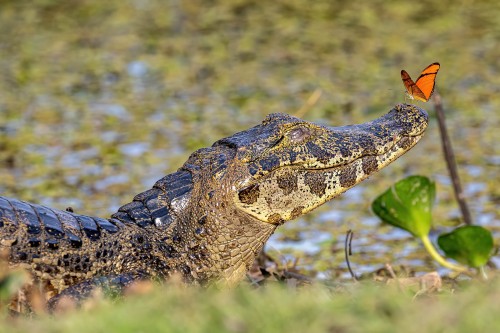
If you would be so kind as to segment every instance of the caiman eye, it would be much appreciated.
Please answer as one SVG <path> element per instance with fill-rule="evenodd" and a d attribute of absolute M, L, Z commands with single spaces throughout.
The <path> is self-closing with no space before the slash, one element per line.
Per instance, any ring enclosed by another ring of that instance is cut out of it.
<path fill-rule="evenodd" d="M 291 141 L 296 142 L 301 142 L 305 140 L 310 135 L 310 131 L 308 128 L 304 127 L 296 127 L 290 131 L 288 135 Z"/>

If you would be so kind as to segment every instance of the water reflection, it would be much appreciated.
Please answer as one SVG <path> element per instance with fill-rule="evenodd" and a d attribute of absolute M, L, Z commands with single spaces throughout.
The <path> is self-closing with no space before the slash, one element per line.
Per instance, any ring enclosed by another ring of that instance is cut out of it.
<path fill-rule="evenodd" d="M 109 186 L 116 185 L 124 184 L 130 182 L 130 179 L 128 174 L 122 173 L 124 174 L 120 174 L 112 175 L 98 181 L 94 182 L 94 188 L 99 191 L 102 191 L 109 187 Z"/>
<path fill-rule="evenodd" d="M 324 242 L 333 239 L 330 233 L 318 231 L 305 231 L 300 233 L 300 240 L 298 241 L 280 240 L 280 235 L 273 235 L 269 240 L 266 245 L 266 249 L 271 249 L 277 251 L 281 251 L 286 249 L 291 250 L 299 251 L 309 255 L 315 254 L 319 252 L 321 247 L 320 244 Z"/>
<path fill-rule="evenodd" d="M 96 103 L 90 103 L 90 111 L 92 111 L 98 115 L 103 115 L 112 116 L 120 119 L 120 121 L 130 121 L 132 118 L 130 114 L 125 107 L 119 104 Z"/>
<path fill-rule="evenodd" d="M 133 143 L 121 144 L 119 148 L 120 151 L 125 155 L 131 157 L 137 157 L 142 155 L 147 152 L 150 148 L 150 143 L 148 142 L 135 142 Z"/>

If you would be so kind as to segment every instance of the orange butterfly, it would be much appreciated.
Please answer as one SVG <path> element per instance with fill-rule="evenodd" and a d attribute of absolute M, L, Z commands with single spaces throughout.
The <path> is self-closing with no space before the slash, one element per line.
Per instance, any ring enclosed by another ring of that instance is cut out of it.
<path fill-rule="evenodd" d="M 440 68 L 440 64 L 436 62 L 430 65 L 423 70 L 421 74 L 415 82 L 412 80 L 408 73 L 404 70 L 401 71 L 401 77 L 405 86 L 406 90 L 406 94 L 410 99 L 414 99 L 426 102 L 430 99 L 434 91 L 436 75 Z"/>

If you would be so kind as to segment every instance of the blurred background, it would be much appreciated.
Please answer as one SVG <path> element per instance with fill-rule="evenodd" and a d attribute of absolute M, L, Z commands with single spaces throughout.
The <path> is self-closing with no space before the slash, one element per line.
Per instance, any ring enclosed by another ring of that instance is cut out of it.
<path fill-rule="evenodd" d="M 165 175 L 178 169 L 194 150 L 211 145 L 216 140 L 255 125 L 271 112 L 296 113 L 314 92 L 321 92 L 321 98 L 302 118 L 322 124 L 339 125 L 365 122 L 382 115 L 396 104 L 405 101 L 399 70 L 406 69 L 414 79 L 431 62 L 441 62 L 436 89 L 442 97 L 456 159 L 474 222 L 493 230 L 498 244 L 500 227 L 499 151 L 500 131 L 500 3 L 496 1 L 312 1 L 298 0 L 252 1 L 68 0 L 2 1 L 0 7 L 0 194 L 63 209 L 71 205 L 78 213 L 106 217 Z M 408 234 L 382 225 L 370 211 L 371 201 L 395 181 L 412 174 L 427 175 L 436 181 L 438 194 L 433 223 L 439 232 L 461 222 L 441 150 L 432 102 L 419 104 L 430 112 L 431 120 L 426 136 L 412 151 L 367 181 L 306 216 L 281 227 L 268 244 L 267 251 L 283 264 L 296 262 L 298 269 L 315 278 L 346 277 L 343 243 L 347 229 L 354 230 L 352 265 L 357 273 L 374 271 L 386 262 L 420 271 L 436 269 L 418 242 L 413 241 Z"/>

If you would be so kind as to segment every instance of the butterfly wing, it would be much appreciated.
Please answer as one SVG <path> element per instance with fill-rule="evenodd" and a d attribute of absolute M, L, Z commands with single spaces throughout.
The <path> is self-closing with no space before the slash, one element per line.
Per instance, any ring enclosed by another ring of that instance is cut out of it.
<path fill-rule="evenodd" d="M 440 68 L 440 64 L 436 62 L 430 65 L 423 70 L 421 74 L 416 81 L 415 84 L 422 93 L 423 93 L 425 101 L 428 101 L 432 95 L 434 91 L 435 85 L 435 80 L 438 72 Z"/>
<path fill-rule="evenodd" d="M 405 86 L 407 93 L 407 94 L 411 99 L 415 99 L 420 100 L 426 102 L 428 99 L 421 90 L 411 78 L 408 73 L 404 70 L 401 71 L 401 76 L 403 83 Z"/>

